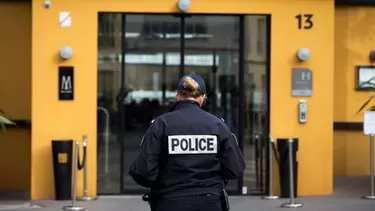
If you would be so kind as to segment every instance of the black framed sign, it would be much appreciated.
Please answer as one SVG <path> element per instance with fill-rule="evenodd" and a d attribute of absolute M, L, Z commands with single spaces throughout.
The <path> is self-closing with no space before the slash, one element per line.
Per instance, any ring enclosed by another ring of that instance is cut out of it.
<path fill-rule="evenodd" d="M 375 66 L 356 66 L 356 82 L 355 80 L 356 86 L 356 90 L 359 91 L 371 91 L 375 90 Z"/>
<path fill-rule="evenodd" d="M 58 82 L 59 80 L 58 87 L 58 92 L 59 100 L 73 100 L 74 98 L 74 67 L 70 66 L 59 66 L 58 71 Z"/>

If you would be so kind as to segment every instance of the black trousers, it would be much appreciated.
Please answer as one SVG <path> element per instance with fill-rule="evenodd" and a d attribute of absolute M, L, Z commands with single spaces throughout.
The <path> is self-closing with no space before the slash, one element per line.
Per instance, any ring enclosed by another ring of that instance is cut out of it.
<path fill-rule="evenodd" d="M 215 195 L 210 194 L 206 194 L 204 195 L 199 195 L 179 197 L 170 198 L 157 200 L 152 202 L 151 207 L 151 211 L 222 211 L 222 207 L 220 197 Z"/>

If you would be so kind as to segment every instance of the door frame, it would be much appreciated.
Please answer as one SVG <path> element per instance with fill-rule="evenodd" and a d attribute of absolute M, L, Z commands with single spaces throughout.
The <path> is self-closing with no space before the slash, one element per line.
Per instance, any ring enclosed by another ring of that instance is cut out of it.
<path fill-rule="evenodd" d="M 245 59 L 245 14 L 214 14 L 196 13 L 192 14 L 158 13 L 121 13 L 121 48 L 121 97 L 124 93 L 126 72 L 125 64 L 126 46 L 126 40 L 125 36 L 126 28 L 126 16 L 129 15 L 168 15 L 175 16 L 180 19 L 180 26 L 185 26 L 185 18 L 191 16 L 234 16 L 239 17 L 239 59 L 238 70 L 239 84 L 238 115 L 237 119 L 238 129 L 237 133 L 238 135 L 238 144 L 243 154 L 244 152 L 244 128 L 245 120 L 244 116 L 245 106 L 245 92 L 244 81 Z M 267 84 L 266 89 L 267 111 L 268 109 L 266 120 L 267 122 L 265 130 L 266 134 L 269 134 L 270 128 L 270 79 L 271 35 L 271 16 L 269 15 L 262 14 L 262 16 L 266 16 L 267 26 L 267 31 L 266 35 L 267 47 L 265 50 L 267 51 L 266 60 L 266 80 Z M 121 150 L 120 155 L 120 194 L 140 194 L 142 191 L 128 191 L 124 190 L 124 178 L 125 174 L 124 163 L 125 156 L 123 151 L 124 147 L 123 140 L 125 139 L 125 135 L 122 130 L 125 126 L 125 119 L 120 117 L 120 126 L 121 130 L 119 130 L 117 135 L 120 139 L 120 146 Z M 184 75 L 185 61 L 185 39 L 180 39 L 180 57 L 179 72 L 180 78 Z M 237 190 L 229 193 L 233 195 L 242 195 L 243 183 L 243 176 L 242 174 L 238 180 Z M 266 150 L 265 163 L 266 161 L 266 174 L 267 176 L 269 171 L 269 150 Z M 264 193 L 256 194 L 250 194 L 253 195 L 264 195 L 269 189 L 269 178 L 266 176 L 266 185 Z M 180 27 L 180 37 L 183 38 L 185 33 L 185 27 Z M 126 112 L 124 107 L 121 107 L 119 112 L 121 116 L 124 116 Z M 256 14 L 248 14 L 251 15 L 258 15 Z"/>

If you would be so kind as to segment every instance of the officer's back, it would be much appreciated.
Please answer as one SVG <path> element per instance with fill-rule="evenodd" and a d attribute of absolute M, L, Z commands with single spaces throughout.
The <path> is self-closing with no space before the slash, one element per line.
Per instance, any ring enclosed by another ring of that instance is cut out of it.
<path fill-rule="evenodd" d="M 153 121 L 142 140 L 140 154 L 130 167 L 129 173 L 138 184 L 151 188 L 152 210 L 203 210 L 207 211 L 214 210 L 222 210 L 222 205 L 220 199 L 221 193 L 229 179 L 236 179 L 243 173 L 245 166 L 244 161 L 235 137 L 222 120 L 200 108 L 205 98 L 206 89 L 203 79 L 193 74 L 182 78 L 179 83 L 176 98 L 176 103 L 171 107 L 170 112 L 160 116 Z M 179 198 L 178 203 L 170 199 Z"/>
<path fill-rule="evenodd" d="M 176 103 L 173 111 L 159 117 L 165 124 L 165 139 L 162 143 L 162 154 L 160 162 L 163 167 L 164 171 L 160 172 L 158 182 L 154 191 L 161 195 L 170 193 L 174 196 L 181 195 L 188 195 L 192 193 L 208 192 L 218 195 L 223 187 L 223 177 L 221 170 L 220 162 L 217 153 L 221 149 L 220 145 L 221 141 L 217 137 L 225 137 L 229 130 L 221 119 L 207 112 L 200 108 L 197 102 L 189 100 L 182 100 Z"/>

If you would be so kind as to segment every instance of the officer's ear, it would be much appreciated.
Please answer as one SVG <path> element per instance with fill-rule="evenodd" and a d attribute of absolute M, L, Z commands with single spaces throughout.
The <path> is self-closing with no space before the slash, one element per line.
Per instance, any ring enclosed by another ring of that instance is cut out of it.
<path fill-rule="evenodd" d="M 200 104 L 201 107 L 204 103 L 206 99 L 206 95 L 202 95 L 204 96 L 201 96 L 197 99 L 199 104 Z"/>
<path fill-rule="evenodd" d="M 180 94 L 177 92 L 176 95 L 176 101 L 180 100 L 181 98 Z"/>

